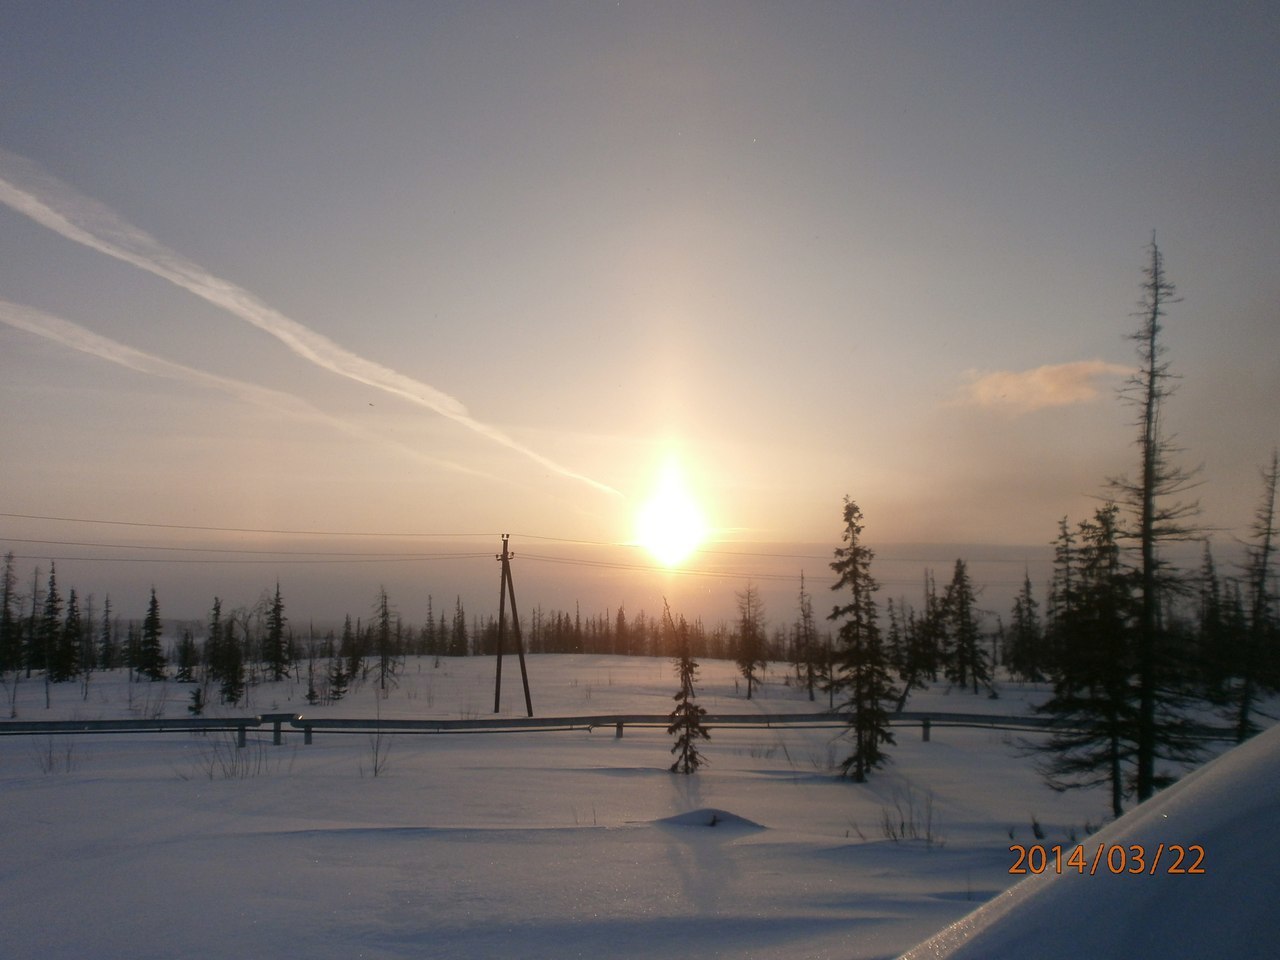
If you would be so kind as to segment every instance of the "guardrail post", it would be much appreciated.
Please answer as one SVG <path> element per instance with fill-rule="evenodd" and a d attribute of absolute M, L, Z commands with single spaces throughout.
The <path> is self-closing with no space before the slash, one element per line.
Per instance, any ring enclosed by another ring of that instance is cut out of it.
<path fill-rule="evenodd" d="M 312 726 L 309 724 L 304 725 L 304 745 L 312 745 Z"/>
<path fill-rule="evenodd" d="M 624 725 L 622 721 L 618 721 L 616 724 L 616 730 L 615 739 L 619 739 L 623 738 L 623 733 Z"/>
<path fill-rule="evenodd" d="M 244 748 L 246 745 L 246 734 L 247 728 L 245 724 L 239 724 L 237 727 L 237 748 Z"/>
<path fill-rule="evenodd" d="M 303 719 L 302 715 L 294 713 L 268 713 L 259 715 L 256 719 L 258 723 L 272 723 L 273 745 L 282 745 L 282 728 L 285 721 L 292 725 Z"/>
<path fill-rule="evenodd" d="M 922 721 L 922 742 L 930 742 L 931 732 L 931 722 L 929 718 L 924 718 Z"/>

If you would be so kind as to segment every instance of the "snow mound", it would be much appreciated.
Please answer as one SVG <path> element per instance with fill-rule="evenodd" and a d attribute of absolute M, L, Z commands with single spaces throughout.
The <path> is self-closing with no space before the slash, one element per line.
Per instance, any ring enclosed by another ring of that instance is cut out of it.
<path fill-rule="evenodd" d="M 673 826 L 719 827 L 733 829 L 761 830 L 766 828 L 746 818 L 716 808 L 702 808 L 655 821 L 657 825 Z"/>
<path fill-rule="evenodd" d="M 1026 960 L 1073 960 L 1080 957 L 1124 957 L 1128 960 L 1164 960 L 1169 957 L 1273 958 L 1280 938 L 1280 911 L 1275 910 L 1274 878 L 1280 852 L 1280 726 L 1232 749 L 1083 842 L 1084 871 L 1066 863 L 1077 845 L 1062 845 L 1062 873 L 1058 873 L 1051 844 L 1044 873 L 1028 876 L 1006 892 L 904 955 L 902 960 Z M 1179 873 L 1198 866 L 1204 874 Z"/>

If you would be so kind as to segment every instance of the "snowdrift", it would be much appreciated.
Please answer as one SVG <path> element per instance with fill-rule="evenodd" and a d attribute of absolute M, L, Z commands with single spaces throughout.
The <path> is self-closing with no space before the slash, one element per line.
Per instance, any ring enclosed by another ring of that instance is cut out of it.
<path fill-rule="evenodd" d="M 1131 960 L 1161 960 L 1175 956 L 1194 957 L 1273 958 L 1280 940 L 1280 911 L 1274 909 L 1280 863 L 1280 728 L 1274 728 L 1209 763 L 1083 842 L 1083 871 L 1066 863 L 1076 845 L 1063 845 L 1060 874 L 1051 851 L 1044 872 L 1030 876 L 903 956 L 903 960 L 1013 960 L 1119 956 Z M 1195 867 L 1199 854 L 1192 846 L 1203 848 L 1202 874 L 1175 872 Z M 1180 863 L 1176 844 L 1186 852 Z"/>
<path fill-rule="evenodd" d="M 762 825 L 744 817 L 716 808 L 703 808 L 653 821 L 660 826 L 689 827 L 722 827 L 726 829 L 751 830 L 760 830 L 765 829 Z"/>

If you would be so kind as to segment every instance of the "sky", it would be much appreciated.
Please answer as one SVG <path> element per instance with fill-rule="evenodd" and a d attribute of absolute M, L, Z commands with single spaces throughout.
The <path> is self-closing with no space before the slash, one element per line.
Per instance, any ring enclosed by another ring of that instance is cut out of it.
<path fill-rule="evenodd" d="M 1277 444 L 1280 167 L 1280 11 L 1258 3 L 901 3 L 7 3 L 0 7 L 0 532 L 25 568 L 54 558 L 90 591 L 156 589 L 204 598 L 217 578 L 286 582 L 328 616 L 391 577 L 439 584 L 437 602 L 478 577 L 492 593 L 501 532 L 534 563 L 532 602 L 563 606 L 612 563 L 599 603 L 637 605 L 625 586 L 649 560 L 631 547 L 637 514 L 674 465 L 710 529 L 707 546 L 645 595 L 676 593 L 691 604 L 729 598 L 747 577 L 825 580 L 846 494 L 863 508 L 866 540 L 887 560 L 1005 549 L 1007 582 L 1054 537 L 1060 517 L 1088 517 L 1109 478 L 1135 471 L 1133 412 L 1116 397 L 1136 359 L 1130 334 L 1153 231 L 1181 300 L 1168 311 L 1164 342 L 1179 386 L 1163 417 L 1187 467 L 1199 467 L 1201 520 L 1221 544 L 1245 533 L 1262 491 L 1258 471 Z M 392 572 L 375 554 L 413 553 Z M 182 600 L 183 615 L 198 615 L 208 599 Z"/>

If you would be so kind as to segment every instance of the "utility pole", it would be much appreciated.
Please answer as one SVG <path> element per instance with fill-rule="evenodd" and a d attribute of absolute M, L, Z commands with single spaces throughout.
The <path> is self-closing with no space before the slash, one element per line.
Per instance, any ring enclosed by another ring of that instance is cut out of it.
<path fill-rule="evenodd" d="M 510 599 L 517 653 L 521 671 L 527 716 L 533 718 L 533 712 L 520 626 L 510 568 L 509 534 L 502 534 L 502 553 L 495 558 L 501 563 L 500 605 L 496 657 L 496 667 L 494 713 L 500 712 L 500 706 L 503 648 L 505 629 L 505 608 L 508 595 Z"/>

